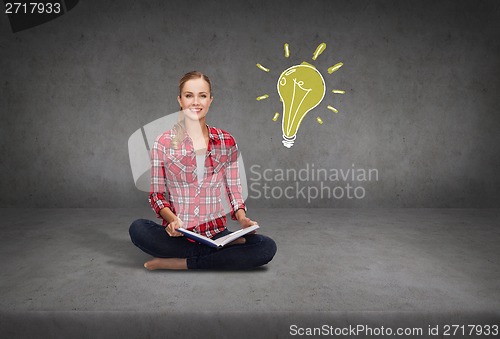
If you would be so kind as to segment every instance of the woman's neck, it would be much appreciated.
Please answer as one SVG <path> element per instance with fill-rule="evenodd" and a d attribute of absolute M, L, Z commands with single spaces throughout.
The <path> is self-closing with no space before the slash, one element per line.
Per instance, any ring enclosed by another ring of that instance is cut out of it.
<path fill-rule="evenodd" d="M 201 119 L 198 121 L 191 121 L 186 119 L 185 123 L 186 131 L 190 137 L 193 141 L 194 146 L 195 150 L 199 150 L 206 149 L 208 145 L 208 127 L 206 126 L 205 119 Z"/>

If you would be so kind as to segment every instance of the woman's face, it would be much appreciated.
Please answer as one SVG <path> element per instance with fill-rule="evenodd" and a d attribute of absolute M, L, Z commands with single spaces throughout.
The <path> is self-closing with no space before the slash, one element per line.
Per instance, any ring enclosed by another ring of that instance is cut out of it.
<path fill-rule="evenodd" d="M 211 97 L 209 84 L 202 78 L 188 80 L 183 86 L 180 97 L 178 95 L 178 101 L 187 118 L 194 120 L 199 120 L 205 117 L 208 111 L 213 98 Z"/>

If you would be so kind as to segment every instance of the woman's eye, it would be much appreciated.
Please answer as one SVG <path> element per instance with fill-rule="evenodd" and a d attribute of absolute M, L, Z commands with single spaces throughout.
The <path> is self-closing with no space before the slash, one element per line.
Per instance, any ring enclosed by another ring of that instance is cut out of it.
<path fill-rule="evenodd" d="M 206 95 L 202 95 L 202 98 L 206 98 Z"/>
<path fill-rule="evenodd" d="M 188 98 L 192 97 L 192 95 L 188 94 L 185 96 Z"/>

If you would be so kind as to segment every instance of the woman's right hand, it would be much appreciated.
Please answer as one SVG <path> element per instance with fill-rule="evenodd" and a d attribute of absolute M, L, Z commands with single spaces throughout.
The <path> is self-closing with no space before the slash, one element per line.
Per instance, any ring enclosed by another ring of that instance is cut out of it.
<path fill-rule="evenodd" d="M 182 220 L 177 217 L 176 218 L 173 222 L 169 223 L 165 229 L 169 236 L 174 237 L 183 236 L 183 234 L 175 230 L 184 226 Z"/>

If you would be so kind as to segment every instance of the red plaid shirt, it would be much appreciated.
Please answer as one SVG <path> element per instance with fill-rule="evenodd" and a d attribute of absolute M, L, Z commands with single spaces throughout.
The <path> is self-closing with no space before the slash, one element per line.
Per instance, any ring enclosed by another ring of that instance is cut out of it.
<path fill-rule="evenodd" d="M 202 184 L 198 183 L 196 167 L 196 156 L 191 138 L 186 133 L 176 149 L 171 143 L 175 136 L 175 131 L 172 129 L 157 137 L 151 150 L 151 181 L 149 201 L 157 216 L 161 218 L 159 213 L 162 208 L 167 207 L 183 221 L 185 228 L 210 238 L 226 228 L 226 212 L 222 203 L 222 199 L 228 199 L 232 219 L 236 219 L 235 212 L 241 208 L 247 210 L 242 198 L 242 191 L 237 160 L 238 156 L 238 149 L 234 138 L 224 130 L 207 125 L 209 132 L 209 140 L 208 147 L 205 157 L 204 176 Z M 165 227 L 168 221 L 162 219 Z"/>

